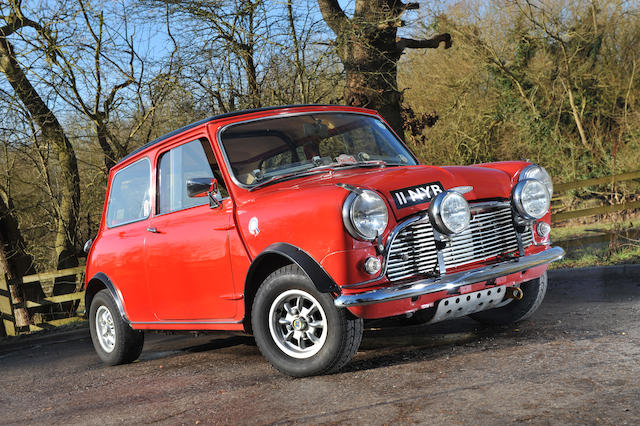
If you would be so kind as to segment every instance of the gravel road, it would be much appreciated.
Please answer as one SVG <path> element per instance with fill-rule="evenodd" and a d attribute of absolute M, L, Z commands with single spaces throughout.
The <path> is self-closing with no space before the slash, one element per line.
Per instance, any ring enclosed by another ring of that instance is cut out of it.
<path fill-rule="evenodd" d="M 550 287 L 543 305 L 532 319 L 515 327 L 485 328 L 468 319 L 427 326 L 401 327 L 390 322 L 369 324 L 359 352 L 343 372 L 330 376 L 294 379 L 278 374 L 260 355 L 250 336 L 214 334 L 196 336 L 148 334 L 140 361 L 128 366 L 106 367 L 98 361 L 85 328 L 0 343 L 0 424 L 79 424 L 156 423 L 179 424 L 311 423 L 388 424 L 403 423 L 456 424 L 569 423 L 640 424 L 640 273 L 630 267 L 623 276 L 615 268 L 560 271 L 550 274 Z"/>

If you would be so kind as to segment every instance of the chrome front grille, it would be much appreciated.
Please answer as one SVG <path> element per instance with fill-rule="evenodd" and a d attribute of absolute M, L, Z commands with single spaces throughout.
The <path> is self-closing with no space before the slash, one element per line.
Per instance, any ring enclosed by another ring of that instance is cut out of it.
<path fill-rule="evenodd" d="M 505 206 L 479 212 L 472 216 L 469 228 L 465 231 L 450 238 L 442 252 L 446 269 L 488 259 L 506 253 L 516 251 L 518 247 L 516 232 L 512 222 L 510 206 Z M 436 246 L 431 225 L 427 218 L 410 225 L 398 233 L 390 248 L 387 266 L 387 275 L 390 280 L 397 280 L 415 275 L 435 272 L 438 263 Z M 532 230 L 528 229 L 521 235 L 524 247 L 532 245 Z"/>
<path fill-rule="evenodd" d="M 437 252 L 431 224 L 426 218 L 424 221 L 420 221 L 413 224 L 404 229 L 397 235 L 390 248 L 387 266 L 387 275 L 390 280 L 397 280 L 408 277 L 433 271 L 437 262 Z"/>
<path fill-rule="evenodd" d="M 443 251 L 444 261 L 447 269 L 487 259 L 505 253 L 516 251 L 518 247 L 516 232 L 513 225 L 510 206 L 482 212 L 473 215 L 468 230 L 450 237 L 450 241 Z M 529 246 L 531 242 L 530 232 L 524 232 L 529 235 Z M 527 246 L 523 237 L 523 245 Z"/>

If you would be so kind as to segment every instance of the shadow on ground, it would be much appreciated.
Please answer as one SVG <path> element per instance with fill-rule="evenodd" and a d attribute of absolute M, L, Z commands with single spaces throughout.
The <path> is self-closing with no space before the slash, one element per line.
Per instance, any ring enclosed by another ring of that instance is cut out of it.
<path fill-rule="evenodd" d="M 640 282 L 634 277 L 613 274 L 576 278 L 566 273 L 555 273 L 561 278 L 551 278 L 547 295 L 539 311 L 528 321 L 510 326 L 492 327 L 484 326 L 466 317 L 432 325 L 406 325 L 399 319 L 367 321 L 364 335 L 358 354 L 345 371 L 359 371 L 399 364 L 435 359 L 449 355 L 455 348 L 464 348 L 469 351 L 485 351 L 497 347 L 503 348 L 523 345 L 530 341 L 547 342 L 562 338 L 574 340 L 593 339 L 607 334 L 621 332 L 614 318 L 619 312 L 607 312 L 607 306 L 624 306 L 626 302 L 632 304 L 640 298 Z M 256 347 L 252 336 L 215 333 L 215 337 L 206 334 L 196 338 L 197 344 L 181 336 L 160 340 L 144 351 L 141 357 L 141 362 L 175 356 L 185 353 L 194 353 L 219 350 L 239 346 Z M 568 328 L 563 321 L 562 317 L 569 317 L 579 324 Z"/>

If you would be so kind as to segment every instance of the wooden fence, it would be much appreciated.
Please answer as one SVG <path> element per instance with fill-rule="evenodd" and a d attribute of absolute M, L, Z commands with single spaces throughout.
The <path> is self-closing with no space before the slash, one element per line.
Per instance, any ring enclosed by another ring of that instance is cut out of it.
<path fill-rule="evenodd" d="M 602 205 L 597 207 L 587 208 L 569 211 L 564 211 L 552 213 L 552 220 L 553 222 L 602 214 L 606 214 L 624 210 L 640 208 L 640 200 L 616 204 Z M 554 192 L 560 194 L 572 189 L 585 188 L 599 185 L 614 184 L 618 182 L 640 179 L 640 171 L 634 171 L 621 174 L 583 180 L 555 185 Z M 554 199 L 552 205 L 552 209 L 557 208 L 555 204 L 564 197 L 554 194 Z"/>
<path fill-rule="evenodd" d="M 77 314 L 84 312 L 84 293 L 82 285 L 85 267 L 72 268 L 25 276 L 14 280 L 0 277 L 0 313 L 3 327 L 0 327 L 0 336 L 3 328 L 5 336 L 13 336 L 22 333 L 42 330 L 62 325 L 76 320 Z M 46 296 L 37 300 L 29 300 L 21 290 L 22 285 L 39 282 Z M 55 285 L 66 284 L 75 290 L 69 293 L 58 295 L 52 295 Z"/>

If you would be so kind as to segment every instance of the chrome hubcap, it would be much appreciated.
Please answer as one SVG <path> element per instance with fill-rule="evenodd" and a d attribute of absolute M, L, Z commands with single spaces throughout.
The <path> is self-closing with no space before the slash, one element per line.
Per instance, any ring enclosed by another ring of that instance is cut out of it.
<path fill-rule="evenodd" d="M 97 310 L 95 320 L 96 332 L 99 344 L 104 351 L 108 353 L 112 352 L 115 346 L 116 341 L 115 332 L 115 327 L 112 315 L 108 308 L 102 304 Z"/>
<path fill-rule="evenodd" d="M 279 348 L 288 355 L 300 359 L 313 356 L 322 348 L 326 340 L 327 332 L 327 324 L 326 315 L 321 305 L 313 296 L 301 290 L 288 290 L 277 297 L 271 305 L 269 313 L 269 325 L 271 336 Z"/>

